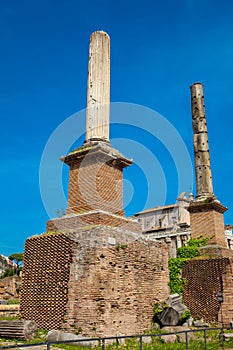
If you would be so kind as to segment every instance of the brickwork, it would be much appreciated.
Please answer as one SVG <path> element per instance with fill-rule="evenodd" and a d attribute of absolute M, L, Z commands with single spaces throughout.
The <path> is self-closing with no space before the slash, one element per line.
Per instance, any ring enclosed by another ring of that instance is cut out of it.
<path fill-rule="evenodd" d="M 27 239 L 25 249 L 23 275 L 23 281 L 20 293 L 20 315 L 22 319 L 27 319 L 35 321 L 40 328 L 50 329 L 54 328 L 58 329 L 61 325 L 65 314 L 65 306 L 67 302 L 68 285 L 70 269 L 71 255 L 73 242 L 69 238 L 62 234 L 52 234 L 50 235 L 44 235 Z"/>
<path fill-rule="evenodd" d="M 125 245 L 117 245 L 113 247 L 105 246 L 93 246 L 88 244 L 84 251 L 78 247 L 76 251 L 73 255 L 73 260 L 69 285 L 69 298 L 65 320 L 65 328 L 69 330 L 73 328 L 81 329 L 83 335 L 100 336 L 109 336 L 115 334 L 132 334 L 142 332 L 150 327 L 153 315 L 153 306 L 155 302 L 163 300 L 167 298 L 169 292 L 168 285 L 167 250 L 165 244 L 158 242 L 133 241 Z"/>
<path fill-rule="evenodd" d="M 86 213 L 77 215 L 74 214 L 62 216 L 61 218 L 53 219 L 47 222 L 47 226 L 46 228 L 47 232 L 50 231 L 60 231 L 64 233 L 68 233 L 78 229 L 79 228 L 84 228 L 85 230 L 91 226 L 95 225 L 102 225 L 118 227 L 124 228 L 127 232 L 127 230 L 138 233 L 141 233 L 141 228 L 139 224 L 135 220 L 129 219 L 116 215 L 101 211 L 94 211 Z"/>
<path fill-rule="evenodd" d="M 222 316 L 223 314 L 223 322 L 224 324 L 229 326 L 230 322 L 232 322 L 233 320 L 233 269 L 233 260 L 232 258 L 228 260 L 230 262 L 226 267 L 225 273 L 222 277 L 223 285 L 223 297 L 224 301 L 222 305 L 222 314 L 219 311 L 218 319 L 220 323 L 222 320 Z"/>
<path fill-rule="evenodd" d="M 87 226 L 83 228 L 78 229 L 68 234 L 71 239 L 76 242 L 85 250 L 88 246 L 92 247 L 96 246 L 97 247 L 104 247 L 118 244 L 122 245 L 131 243 L 133 241 L 140 239 L 141 235 L 125 229 L 125 228 L 116 227 L 112 226 L 113 227 L 102 225 L 96 226 Z"/>
<path fill-rule="evenodd" d="M 98 162 L 89 161 L 85 160 L 85 164 L 77 164 L 70 168 L 70 180 L 68 200 L 68 208 L 67 213 L 87 211 L 95 209 L 100 209 L 118 214 L 123 215 L 122 205 L 122 171 L 108 163 L 102 164 Z M 93 191 L 93 183 L 96 185 Z"/>
<path fill-rule="evenodd" d="M 233 310 L 232 299 L 233 291 L 232 268 L 232 259 L 228 258 L 220 258 L 218 259 L 201 259 L 188 261 L 184 266 L 182 270 L 182 277 L 187 280 L 187 284 L 183 293 L 183 299 L 185 304 L 190 310 L 194 318 L 202 318 L 206 321 L 215 323 L 216 322 L 221 321 L 221 316 L 219 304 L 217 298 L 217 293 L 223 289 L 223 295 L 224 301 L 223 306 L 224 324 L 229 326 L 229 322 L 233 320 Z"/>
<path fill-rule="evenodd" d="M 124 167 L 130 165 L 131 161 L 128 160 L 121 155 L 108 144 L 99 142 L 81 147 L 67 156 L 62 160 L 70 166 L 70 174 L 68 196 L 68 203 L 67 214 L 85 212 L 92 210 L 102 210 L 119 215 L 124 215 L 123 207 L 122 186 L 122 171 Z"/>
<path fill-rule="evenodd" d="M 209 245 L 219 245 L 223 247 L 227 247 L 227 242 L 225 236 L 223 213 L 226 209 L 219 203 L 201 203 L 195 202 L 190 205 L 188 209 L 190 213 L 190 218 L 191 234 L 192 238 L 196 238 L 202 235 L 211 238 L 208 242 Z"/>
<path fill-rule="evenodd" d="M 138 239 L 138 235 L 126 231 L 119 228 L 100 226 L 86 230 L 82 229 L 78 232 L 70 233 L 69 237 L 61 233 L 38 236 L 26 240 L 25 261 L 21 294 L 20 314 L 22 318 L 35 321 L 40 328 L 53 329 L 51 328 L 63 329 L 75 332 L 82 329 L 82 334 L 102 336 L 122 333 L 126 334 L 140 332 L 150 327 L 153 314 L 153 306 L 155 302 L 166 299 L 169 293 L 168 282 L 168 254 L 166 244 L 159 242 L 146 241 Z"/>

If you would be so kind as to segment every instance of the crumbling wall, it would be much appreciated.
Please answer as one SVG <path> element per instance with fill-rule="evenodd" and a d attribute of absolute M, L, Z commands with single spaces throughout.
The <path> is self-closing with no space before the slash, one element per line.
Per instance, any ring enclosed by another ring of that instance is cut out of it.
<path fill-rule="evenodd" d="M 153 306 L 155 302 L 167 299 L 169 292 L 168 283 L 169 279 L 168 270 L 168 254 L 166 244 L 160 242 L 146 241 L 138 238 L 137 234 L 116 228 L 104 226 L 98 226 L 85 230 L 81 230 L 68 235 L 60 233 L 49 234 L 31 238 L 26 241 L 23 276 L 23 281 L 20 298 L 20 318 L 34 320 L 40 328 L 51 329 L 64 329 L 75 332 L 80 331 L 84 334 L 99 336 L 117 334 L 121 333 L 126 334 L 138 333 L 150 327 L 153 315 Z"/>
<path fill-rule="evenodd" d="M 74 327 L 86 335 L 97 336 L 104 336 L 116 334 L 127 334 L 140 333 L 151 326 L 153 315 L 153 309 L 154 303 L 166 299 L 169 293 L 168 283 L 169 279 L 168 270 L 168 252 L 165 244 L 161 242 L 156 242 L 139 240 L 137 241 L 132 241 L 127 244 L 117 244 L 113 246 L 88 245 L 88 248 L 84 249 L 80 247 L 76 247 L 73 256 L 73 261 L 71 267 L 71 274 L 69 284 L 69 294 L 64 328 L 69 329 Z"/>
<path fill-rule="evenodd" d="M 61 216 L 63 217 L 53 219 L 48 221 L 46 227 L 46 231 L 54 231 L 52 232 L 60 231 L 64 233 L 71 233 L 80 228 L 87 231 L 87 227 L 88 228 L 99 225 L 105 225 L 113 227 L 118 227 L 123 229 L 126 231 L 130 231 L 138 233 L 141 233 L 141 228 L 139 224 L 135 220 L 128 218 L 120 217 L 120 216 L 105 212 L 101 210 L 97 210 L 95 211 L 79 214 L 72 214 Z"/>
<path fill-rule="evenodd" d="M 0 280 L 0 299 L 4 299 L 6 300 L 13 299 L 17 299 L 19 296 L 19 291 L 21 282 L 21 278 L 17 276 L 12 276 L 10 277 L 6 277 Z"/>
<path fill-rule="evenodd" d="M 184 302 L 190 310 L 194 318 L 203 318 L 205 321 L 214 323 L 223 321 L 221 318 L 220 305 L 217 298 L 218 291 L 223 291 L 223 297 L 224 301 L 222 305 L 224 318 L 223 319 L 224 324 L 229 325 L 229 323 L 233 318 L 233 310 L 232 299 L 233 291 L 232 268 L 232 259 L 228 258 L 206 259 L 202 258 L 202 259 L 188 261 L 182 268 L 182 277 L 186 279 L 187 281 L 183 295 Z"/>

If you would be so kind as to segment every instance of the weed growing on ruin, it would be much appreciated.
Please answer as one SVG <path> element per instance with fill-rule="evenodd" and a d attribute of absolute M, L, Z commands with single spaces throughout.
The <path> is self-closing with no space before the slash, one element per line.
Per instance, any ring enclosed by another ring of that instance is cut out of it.
<path fill-rule="evenodd" d="M 169 307 L 164 301 L 161 305 L 161 303 L 155 303 L 154 306 L 154 310 L 153 308 L 154 314 L 155 315 L 156 315 L 160 313 L 165 310 L 165 309 Z"/>
<path fill-rule="evenodd" d="M 19 304 L 19 299 L 9 299 L 8 301 L 8 305 L 12 305 Z"/>
<path fill-rule="evenodd" d="M 172 294 L 177 293 L 181 295 L 187 282 L 184 278 L 181 277 L 181 270 L 184 263 L 191 259 L 192 259 L 200 255 L 200 253 L 199 248 L 206 245 L 208 241 L 211 238 L 205 238 L 207 237 L 199 236 L 201 237 L 195 239 L 191 239 L 188 241 L 186 246 L 183 246 L 177 249 L 177 257 L 175 258 L 170 258 L 168 262 L 169 272 L 170 282 L 169 280 L 170 293 Z"/>
<path fill-rule="evenodd" d="M 9 321 L 14 320 L 19 320 L 19 316 L 13 316 L 9 317 L 0 317 L 0 321 L 7 320 Z"/>
<path fill-rule="evenodd" d="M 115 246 L 116 249 L 119 253 L 120 248 L 121 249 L 125 250 L 127 247 L 127 245 L 125 244 L 120 245 L 118 242 Z"/>
<path fill-rule="evenodd" d="M 186 321 L 191 317 L 191 313 L 189 309 L 186 309 L 180 317 L 180 323 L 182 324 Z"/>
<path fill-rule="evenodd" d="M 58 231 L 47 231 L 42 234 L 40 235 L 45 236 L 57 234 L 60 234 L 62 232 Z"/>

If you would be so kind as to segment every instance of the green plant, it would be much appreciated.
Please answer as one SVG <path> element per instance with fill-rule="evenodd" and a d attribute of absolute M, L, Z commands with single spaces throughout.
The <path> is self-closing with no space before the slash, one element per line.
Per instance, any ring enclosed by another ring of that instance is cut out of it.
<path fill-rule="evenodd" d="M 1 278 L 10 277 L 14 276 L 16 273 L 16 269 L 13 269 L 7 268 L 3 274 L 2 273 Z"/>
<path fill-rule="evenodd" d="M 118 242 L 115 247 L 118 252 L 119 252 L 120 248 L 124 250 L 127 248 L 127 244 L 122 244 L 121 246 Z"/>
<path fill-rule="evenodd" d="M 181 277 L 181 273 L 182 267 L 183 266 L 185 262 L 196 257 L 200 255 L 200 251 L 199 248 L 206 245 L 208 241 L 211 238 L 205 238 L 207 237 L 200 236 L 200 237 L 193 239 L 191 239 L 188 241 L 186 246 L 183 246 L 177 249 L 177 257 L 175 258 L 169 258 L 168 264 L 170 281 L 169 280 L 169 285 L 171 294 L 177 293 L 181 295 L 187 282 L 184 278 Z"/>
<path fill-rule="evenodd" d="M 191 317 L 191 313 L 189 309 L 186 309 L 180 317 L 180 322 L 183 323 Z"/>
<path fill-rule="evenodd" d="M 24 253 L 13 253 L 15 254 L 11 254 L 8 258 L 15 263 L 16 263 L 17 267 L 18 270 L 23 264 Z"/>
<path fill-rule="evenodd" d="M 8 301 L 8 305 L 20 304 L 19 303 L 19 299 L 9 299 Z"/>
<path fill-rule="evenodd" d="M 83 330 L 82 329 L 80 326 L 75 333 L 76 335 L 81 334 Z"/>
<path fill-rule="evenodd" d="M 180 295 L 181 295 L 187 282 L 184 278 L 181 277 L 181 271 L 183 264 L 189 259 L 179 258 L 170 258 L 168 262 L 169 274 L 169 281 L 170 293 L 173 294 L 177 293 Z"/>
<path fill-rule="evenodd" d="M 157 323 L 161 324 L 160 323 L 158 316 L 159 314 L 169 307 L 169 305 L 168 305 L 164 302 L 160 303 L 156 303 L 154 304 L 153 313 L 153 320 L 152 318 L 153 323 Z"/>
<path fill-rule="evenodd" d="M 60 231 L 47 231 L 43 233 L 42 232 L 42 236 L 44 236 L 56 234 L 60 233 Z"/>
<path fill-rule="evenodd" d="M 168 306 L 165 302 L 161 303 L 155 303 L 154 306 L 154 310 L 153 308 L 154 314 L 155 315 L 156 315 L 160 313 L 165 309 L 169 307 Z"/>
<path fill-rule="evenodd" d="M 13 316 L 9 317 L 0 317 L 0 321 L 5 320 L 10 320 L 8 321 L 14 320 L 18 320 L 19 318 L 19 316 Z"/>
<path fill-rule="evenodd" d="M 184 350 L 187 348 L 185 342 L 166 343 L 160 336 L 152 337 L 151 343 L 144 343 L 145 338 L 143 338 L 143 350 Z M 111 344 L 106 345 L 106 350 L 139 350 L 139 338 L 133 339 L 125 339 L 122 344 L 120 339 Z M 207 346 L 208 350 L 219 350 L 221 347 L 221 341 L 219 338 L 219 330 L 207 330 Z M 191 350 L 202 350 L 206 349 L 205 344 L 203 338 L 203 331 L 195 332 L 195 340 L 189 340 L 188 349 Z M 35 340 L 26 341 L 20 340 L 20 344 L 32 344 L 41 343 L 42 339 L 46 339 L 47 330 L 42 330 L 38 330 Z M 88 349 L 78 345 L 64 344 L 56 344 L 56 348 L 60 348 L 62 349 L 69 350 Z M 18 341 L 17 339 L 0 339 L 0 345 L 4 347 L 4 342 L 11 343 L 15 345 Z M 229 340 L 224 342 L 224 348 L 230 350 L 233 346 L 233 340 Z M 144 334 L 165 334 L 166 332 L 159 330 L 153 330 L 153 333 L 148 332 Z M 101 350 L 101 345 L 99 341 L 99 346 L 97 342 L 95 349 L 97 350 Z"/>

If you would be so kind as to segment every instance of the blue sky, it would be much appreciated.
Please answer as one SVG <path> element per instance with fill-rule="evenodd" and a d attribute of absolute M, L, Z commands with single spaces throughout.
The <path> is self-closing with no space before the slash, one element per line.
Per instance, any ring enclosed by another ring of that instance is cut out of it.
<path fill-rule="evenodd" d="M 60 124 L 70 116 L 85 108 L 89 35 L 96 30 L 106 30 L 111 38 L 111 101 L 141 105 L 156 111 L 172 124 L 183 140 L 192 159 L 192 133 L 189 86 L 196 81 L 204 83 L 205 100 L 213 176 L 214 191 L 219 200 L 230 209 L 225 215 L 225 223 L 233 223 L 232 170 L 232 119 L 233 101 L 232 97 L 233 69 L 233 26 L 232 21 L 233 1 L 198 0 L 180 0 L 110 1 L 104 0 L 94 1 L 50 0 L 32 1 L 2 0 L 0 4 L 0 36 L 1 40 L 0 73 L 0 112 L 2 131 L 0 142 L 2 150 L 0 176 L 2 202 L 0 253 L 6 255 L 23 250 L 26 238 L 45 231 L 45 223 L 49 219 L 40 196 L 39 175 L 41 157 L 47 141 Z M 161 204 L 174 203 L 177 196 L 177 173 L 173 158 L 161 141 L 146 131 L 133 126 L 121 125 L 112 126 L 111 135 L 112 139 L 123 138 L 123 143 L 113 141 L 121 152 L 135 159 L 133 140 L 157 159 L 158 166 L 149 168 L 143 165 L 143 151 L 139 163 L 126 170 L 125 175 L 128 182 L 126 186 L 132 197 L 126 208 L 126 214 L 131 215 L 147 206 L 160 205 L 158 193 L 166 182 L 166 195 Z M 57 174 L 48 173 L 48 186 L 52 185 Z M 67 191 L 67 168 L 63 172 L 64 191 Z M 151 200 L 146 204 L 145 195 L 148 191 L 148 176 Z M 194 184 L 187 182 L 182 190 L 190 191 Z M 54 195 L 54 213 L 61 208 Z M 131 139 L 131 145 L 124 146 L 124 141 Z M 80 134 L 79 126 L 77 122 L 77 139 Z M 76 145 L 81 144 L 83 140 L 81 136 Z M 59 163 L 59 155 L 54 161 Z"/>

